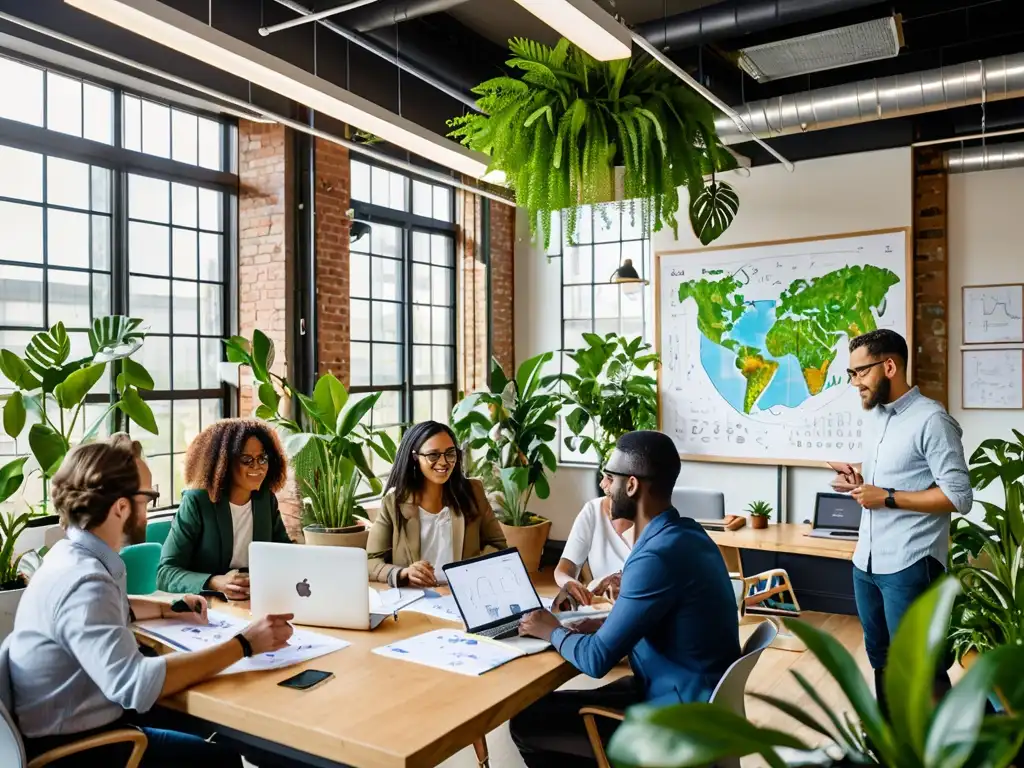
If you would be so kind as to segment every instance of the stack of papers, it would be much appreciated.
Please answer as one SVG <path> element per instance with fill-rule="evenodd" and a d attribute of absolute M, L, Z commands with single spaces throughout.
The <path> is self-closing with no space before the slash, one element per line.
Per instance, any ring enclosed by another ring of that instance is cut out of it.
<path fill-rule="evenodd" d="M 370 614 L 393 614 L 423 599 L 425 590 L 413 588 L 395 588 L 379 591 L 369 586 L 370 603 L 369 603 Z"/>
<path fill-rule="evenodd" d="M 419 635 L 374 649 L 372 653 L 471 676 L 478 676 L 518 658 L 528 655 L 526 651 L 502 642 L 456 630 L 441 629 Z"/>
<path fill-rule="evenodd" d="M 177 619 L 156 619 L 138 622 L 134 626 L 137 631 L 175 650 L 187 652 L 204 649 L 227 641 L 247 627 L 250 622 L 218 611 L 208 611 L 208 625 L 202 625 L 189 621 Z M 274 652 L 265 653 L 242 659 L 219 673 L 224 674 L 277 669 L 305 662 L 347 647 L 351 644 L 334 637 L 296 628 L 287 647 Z"/>
<path fill-rule="evenodd" d="M 454 597 L 450 595 L 442 596 L 432 593 L 435 596 L 426 596 L 419 600 L 406 606 L 404 610 L 423 614 L 446 621 L 456 622 L 461 624 L 463 620 Z"/>

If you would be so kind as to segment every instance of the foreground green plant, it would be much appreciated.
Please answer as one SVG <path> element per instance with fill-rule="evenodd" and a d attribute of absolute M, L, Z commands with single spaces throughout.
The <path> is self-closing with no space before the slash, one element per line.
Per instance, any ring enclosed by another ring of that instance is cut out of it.
<path fill-rule="evenodd" d="M 772 512 L 772 507 L 768 502 L 762 500 L 751 502 L 746 509 L 750 516 L 757 517 L 762 517 L 770 519 Z"/>
<path fill-rule="evenodd" d="M 891 722 L 886 722 L 856 661 L 836 638 L 797 619 L 785 619 L 786 626 L 802 640 L 842 690 L 856 716 L 829 708 L 818 692 L 820 688 L 793 670 L 795 680 L 822 712 L 824 719 L 790 702 L 766 695 L 751 694 L 827 740 L 826 747 L 817 749 L 785 731 L 759 727 L 719 705 L 702 703 L 661 707 L 641 706 L 632 708 L 610 742 L 608 752 L 616 766 L 670 766 L 684 768 L 756 754 L 775 768 L 787 765 L 883 765 L 892 768 L 962 768 L 969 765 L 1002 768 L 1011 764 L 1024 742 L 1024 718 L 1019 715 L 986 716 L 987 695 L 997 688 L 1015 713 L 1024 711 L 1024 646 L 1004 646 L 982 656 L 938 703 L 933 703 L 933 683 L 939 660 L 946 654 L 946 634 L 953 604 L 961 588 L 956 579 L 946 576 L 914 603 L 899 626 L 892 643 L 884 682 L 891 712 Z"/>
<path fill-rule="evenodd" d="M 691 226 L 704 245 L 719 237 L 731 223 L 739 207 L 739 198 L 729 185 L 715 180 L 714 172 L 736 167 L 735 159 L 720 143 L 715 128 L 715 112 L 709 104 L 648 55 L 601 63 L 563 38 L 554 48 L 525 39 L 512 39 L 509 44 L 513 57 L 506 64 L 523 72 L 521 79 L 500 76 L 477 85 L 479 112 L 450 119 L 451 136 L 491 157 L 490 170 L 503 171 L 519 205 L 527 209 L 534 234 L 539 219 L 546 249 L 550 243 L 552 216 L 565 209 L 568 216 L 567 233 L 574 232 L 578 206 L 615 200 L 616 167 L 623 168 L 622 189 L 624 199 L 639 202 L 643 230 L 658 232 L 667 224 L 677 235 L 678 187 L 685 186 L 689 193 Z"/>
<path fill-rule="evenodd" d="M 950 635 L 958 662 L 970 651 L 984 652 L 1006 645 L 1024 644 L 1024 482 L 1024 435 L 1012 429 L 1015 440 L 990 439 L 982 442 L 970 459 L 971 486 L 980 492 L 997 479 L 1003 484 L 1004 506 L 978 500 L 984 509 L 984 526 L 961 516 L 956 516 L 951 526 L 950 569 L 964 588 L 954 607 Z"/>
<path fill-rule="evenodd" d="M 372 470 L 366 448 L 370 449 L 389 464 L 394 462 L 397 449 L 393 439 L 385 432 L 369 428 L 361 422 L 381 397 L 381 392 L 374 393 L 354 402 L 349 402 L 349 393 L 335 376 L 326 373 L 317 380 L 311 398 L 295 390 L 285 378 L 272 372 L 275 355 L 274 343 L 263 332 L 256 330 L 251 341 L 237 335 L 225 341 L 228 360 L 249 368 L 254 378 L 253 387 L 259 402 L 254 415 L 279 427 L 284 434 L 284 448 L 291 461 L 303 500 L 303 524 L 331 530 L 349 528 L 365 517 L 361 503 L 381 494 L 383 486 Z M 293 419 L 282 411 L 286 403 L 299 403 L 302 415 Z"/>
<path fill-rule="evenodd" d="M 19 537 L 29 526 L 34 519 L 43 516 L 43 510 L 30 505 L 28 511 L 18 514 L 0 509 L 0 591 L 19 589 L 25 587 L 25 580 L 19 573 L 19 566 L 24 554 L 15 556 L 14 548 Z M 23 468 L 29 457 L 22 457 L 0 468 L 0 505 L 7 501 L 20 487 L 24 480 Z"/>
<path fill-rule="evenodd" d="M 71 360 L 71 341 L 63 323 L 58 322 L 47 331 L 34 334 L 23 357 L 8 349 L 0 349 L 0 371 L 17 389 L 4 397 L 3 422 L 6 435 L 17 440 L 25 429 L 31 413 L 35 422 L 28 428 L 28 448 L 43 481 L 43 507 L 47 500 L 49 482 L 73 446 L 73 437 L 84 412 L 87 395 L 103 377 L 109 363 L 117 364 L 116 395 L 101 415 L 85 428 L 81 443 L 94 440 L 116 408 L 145 431 L 157 434 L 158 428 L 151 409 L 139 392 L 153 389 L 155 383 L 146 368 L 130 357 L 141 348 L 146 336 L 141 319 L 121 316 L 107 316 L 94 320 L 88 333 L 91 355 Z M 22 478 L 6 499 L 18 490 L 26 475 L 23 470 L 27 462 L 23 456 L 0 469 L 9 478 Z"/>

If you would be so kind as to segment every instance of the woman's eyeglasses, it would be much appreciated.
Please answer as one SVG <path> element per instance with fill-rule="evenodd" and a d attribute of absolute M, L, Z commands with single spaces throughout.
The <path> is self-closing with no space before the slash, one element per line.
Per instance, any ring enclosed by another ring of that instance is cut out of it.
<path fill-rule="evenodd" d="M 269 458 L 265 453 L 255 457 L 244 453 L 243 455 L 239 456 L 238 460 L 241 465 L 249 468 L 255 464 L 261 467 L 268 465 Z"/>
<path fill-rule="evenodd" d="M 443 452 L 438 452 L 416 453 L 416 455 L 425 460 L 432 466 L 439 464 L 442 457 L 449 464 L 454 464 L 458 458 L 458 451 L 455 447 Z"/>

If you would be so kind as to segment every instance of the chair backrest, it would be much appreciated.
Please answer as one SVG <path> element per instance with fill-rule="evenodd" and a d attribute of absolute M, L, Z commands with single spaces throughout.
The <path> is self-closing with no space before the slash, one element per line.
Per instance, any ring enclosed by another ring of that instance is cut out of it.
<path fill-rule="evenodd" d="M 151 542 L 127 546 L 122 549 L 120 554 L 126 568 L 127 582 L 127 591 L 129 595 L 143 595 L 150 594 L 156 591 L 156 574 L 163 545 Z"/>
<path fill-rule="evenodd" d="M 725 507 L 724 492 L 712 489 L 693 487 L 675 487 L 672 493 L 672 504 L 681 516 L 701 520 L 719 520 L 725 518 Z"/>
<path fill-rule="evenodd" d="M 27 760 L 23 741 L 14 719 L 13 712 L 13 695 L 10 675 L 9 652 L 8 648 L 9 640 L 5 640 L 0 648 L 0 764 L 6 768 L 24 768 Z"/>
<path fill-rule="evenodd" d="M 156 543 L 162 545 L 170 532 L 172 520 L 170 518 L 148 522 L 146 532 L 146 543 Z"/>

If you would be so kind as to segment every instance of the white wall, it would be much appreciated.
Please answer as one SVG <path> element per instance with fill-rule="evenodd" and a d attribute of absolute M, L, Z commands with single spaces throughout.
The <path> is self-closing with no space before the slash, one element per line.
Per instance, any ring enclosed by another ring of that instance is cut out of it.
<path fill-rule="evenodd" d="M 962 304 L 962 286 L 967 285 L 1024 282 L 1024 260 L 1020 222 L 1020 202 L 1024 193 L 1024 168 L 950 175 L 948 196 L 949 324 L 949 411 L 960 423 L 964 431 L 963 441 L 968 458 L 982 440 L 994 437 L 1011 438 L 1010 426 L 1024 432 L 1024 413 L 1017 411 L 988 411 L 962 408 L 962 358 L 961 354 Z M 1001 488 L 997 485 L 988 489 L 979 498 L 1000 503 L 1003 499 Z"/>
<path fill-rule="evenodd" d="M 912 225 L 913 183 L 911 150 L 905 148 L 801 162 L 791 174 L 778 164 L 753 169 L 747 177 L 731 172 L 727 180 L 737 188 L 742 204 L 734 224 L 716 244 L 722 245 L 823 235 Z M 560 267 L 557 259 L 549 263 L 542 250 L 530 242 L 527 219 L 521 210 L 518 219 L 515 279 L 515 337 L 517 362 L 544 351 L 557 349 L 560 343 Z M 777 479 L 776 467 L 688 462 L 683 467 L 680 484 L 717 488 L 725 492 L 728 513 L 740 513 L 751 499 L 766 499 L 775 506 Z M 594 493 L 594 469 L 561 467 L 553 479 L 551 499 L 533 504 L 533 511 L 553 519 L 552 539 L 564 539 L 578 510 Z M 801 521 L 811 516 L 816 491 L 826 489 L 832 474 L 829 470 L 794 468 L 787 471 L 787 503 L 790 521 Z M 687 225 L 685 198 L 681 203 L 679 240 L 674 240 L 671 231 L 658 233 L 653 239 L 654 252 L 700 247 Z"/>

